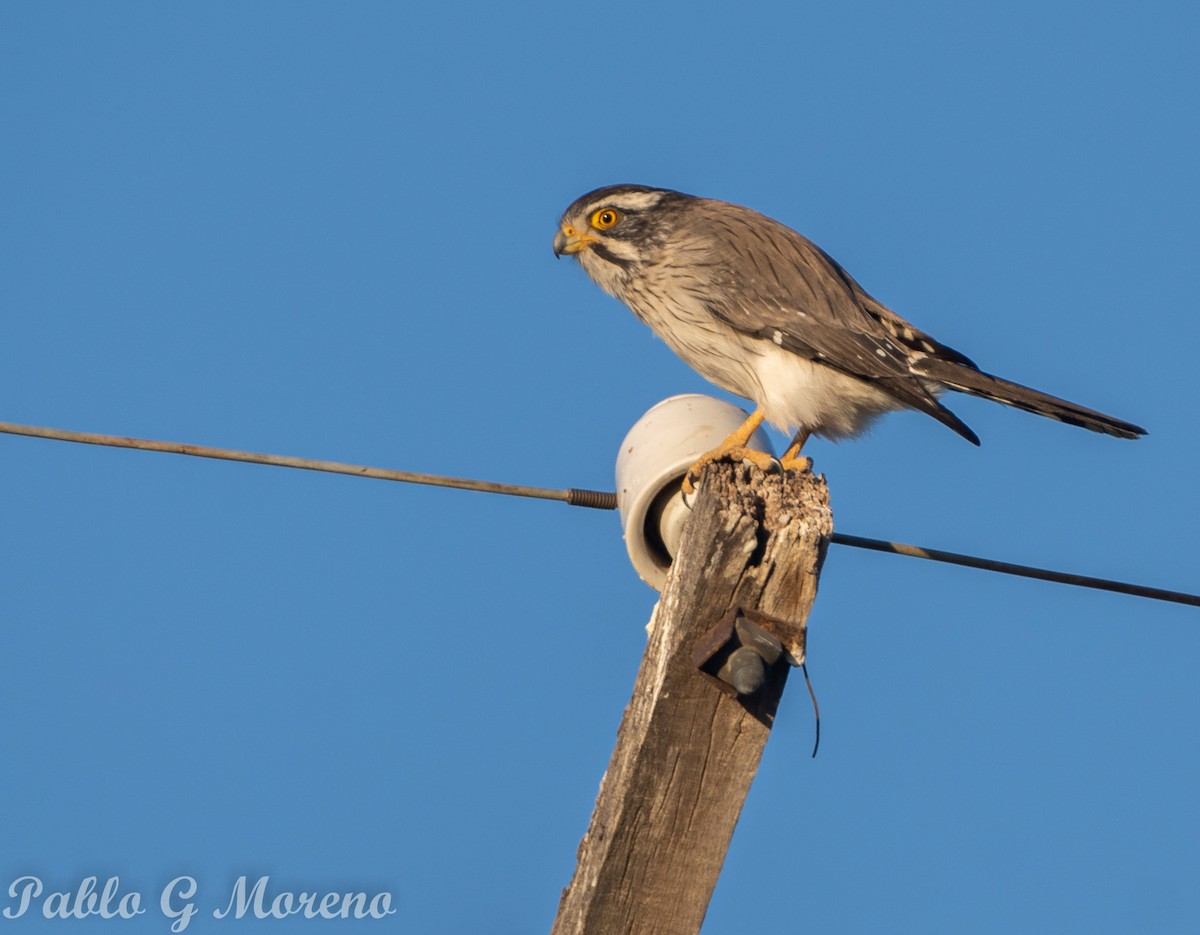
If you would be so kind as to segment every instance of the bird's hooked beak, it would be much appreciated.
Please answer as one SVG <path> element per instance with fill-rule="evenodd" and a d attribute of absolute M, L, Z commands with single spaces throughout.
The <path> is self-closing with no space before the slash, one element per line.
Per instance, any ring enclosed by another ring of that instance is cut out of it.
<path fill-rule="evenodd" d="M 598 239 L 580 232 L 570 225 L 564 224 L 556 234 L 553 243 L 553 249 L 556 257 L 560 257 L 564 254 L 573 255 L 579 253 Z"/>

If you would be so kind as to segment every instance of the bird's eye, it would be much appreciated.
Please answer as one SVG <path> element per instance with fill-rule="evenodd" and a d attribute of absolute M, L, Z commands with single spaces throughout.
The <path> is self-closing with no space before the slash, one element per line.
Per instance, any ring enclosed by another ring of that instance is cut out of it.
<path fill-rule="evenodd" d="M 613 208 L 603 208 L 593 213 L 590 220 L 591 225 L 598 230 L 606 230 L 615 226 L 622 218 L 622 213 Z"/>

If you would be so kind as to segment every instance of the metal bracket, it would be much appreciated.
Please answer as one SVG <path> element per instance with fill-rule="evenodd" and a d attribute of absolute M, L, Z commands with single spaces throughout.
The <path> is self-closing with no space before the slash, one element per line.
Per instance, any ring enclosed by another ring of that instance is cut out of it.
<path fill-rule="evenodd" d="M 792 666 L 800 666 L 805 660 L 806 625 L 771 616 L 761 612 L 735 607 L 697 641 L 693 654 L 694 663 L 703 675 L 708 678 L 724 693 L 731 696 L 746 696 L 754 694 L 764 683 L 768 669 L 783 659 Z"/>

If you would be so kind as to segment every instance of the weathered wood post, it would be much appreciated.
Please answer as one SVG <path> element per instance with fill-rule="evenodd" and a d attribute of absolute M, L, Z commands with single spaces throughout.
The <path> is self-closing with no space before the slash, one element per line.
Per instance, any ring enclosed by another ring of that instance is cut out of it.
<path fill-rule="evenodd" d="M 735 826 L 757 768 L 786 679 L 788 666 L 779 663 L 768 670 L 766 683 L 754 694 L 737 697 L 699 672 L 694 656 L 697 645 L 733 607 L 763 613 L 785 621 L 794 638 L 782 641 L 802 661 L 804 624 L 815 597 L 821 565 L 833 526 L 825 480 L 810 474 L 765 475 L 754 467 L 717 462 L 703 471 L 690 519 L 661 598 L 649 625 L 649 640 L 587 834 L 581 842 L 575 876 L 564 891 L 552 935 L 618 935 L 624 933 L 683 935 L 700 929 Z"/>

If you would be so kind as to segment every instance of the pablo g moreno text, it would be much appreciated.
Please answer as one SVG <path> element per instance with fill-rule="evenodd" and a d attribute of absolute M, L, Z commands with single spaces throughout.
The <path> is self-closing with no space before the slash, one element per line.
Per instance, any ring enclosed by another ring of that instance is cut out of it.
<path fill-rule="evenodd" d="M 254 917 L 260 919 L 298 917 L 309 919 L 380 919 L 395 913 L 390 893 L 331 893 L 282 891 L 271 894 L 269 876 L 260 876 L 251 884 L 244 875 L 237 878 L 226 902 L 211 911 L 215 919 Z M 12 902 L 0 912 L 5 919 L 15 919 L 38 912 L 46 919 L 81 919 L 89 916 L 130 919 L 146 912 L 141 894 L 136 891 L 122 892 L 119 877 L 110 877 L 101 886 L 95 876 L 85 877 L 74 891 L 47 889 L 39 877 L 27 875 L 13 880 L 7 891 Z M 189 876 L 180 876 L 170 881 L 159 894 L 157 907 L 165 918 L 172 920 L 171 932 L 183 932 L 200 909 L 193 900 L 199 890 L 196 880 Z"/>

